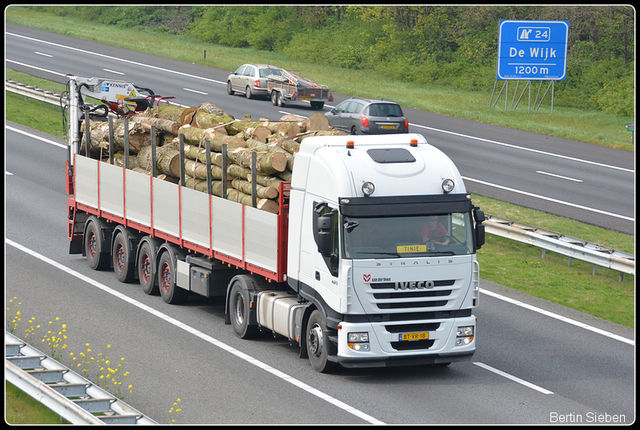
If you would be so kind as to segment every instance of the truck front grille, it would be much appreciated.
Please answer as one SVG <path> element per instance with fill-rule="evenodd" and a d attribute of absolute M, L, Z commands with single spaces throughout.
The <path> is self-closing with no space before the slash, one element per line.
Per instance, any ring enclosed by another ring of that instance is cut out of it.
<path fill-rule="evenodd" d="M 434 289 L 441 287 L 453 286 L 456 280 L 439 280 L 434 282 L 430 288 L 409 288 L 401 289 L 394 283 L 373 283 L 369 285 L 373 291 L 373 302 L 378 309 L 383 310 L 388 310 L 442 307 L 446 306 L 452 293 L 452 289 Z"/>

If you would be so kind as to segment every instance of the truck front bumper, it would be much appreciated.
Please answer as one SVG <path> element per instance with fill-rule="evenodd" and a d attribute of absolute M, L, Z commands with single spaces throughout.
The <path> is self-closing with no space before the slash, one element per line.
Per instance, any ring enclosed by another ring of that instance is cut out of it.
<path fill-rule="evenodd" d="M 389 323 L 352 323 L 342 322 L 338 331 L 338 353 L 335 359 L 344 367 L 352 368 L 361 367 L 379 367 L 428 364 L 443 364 L 458 361 L 469 361 L 476 350 L 476 317 L 472 315 L 467 317 L 450 318 L 438 320 L 414 321 L 416 325 L 423 324 L 433 327 L 427 331 L 411 330 L 405 330 L 407 322 Z M 418 335 L 424 340 L 402 340 L 403 334 Z M 459 328 L 472 329 L 472 335 L 459 335 Z M 349 333 L 359 335 L 355 342 L 349 338 Z M 362 336 L 365 332 L 368 342 L 362 342 Z"/>

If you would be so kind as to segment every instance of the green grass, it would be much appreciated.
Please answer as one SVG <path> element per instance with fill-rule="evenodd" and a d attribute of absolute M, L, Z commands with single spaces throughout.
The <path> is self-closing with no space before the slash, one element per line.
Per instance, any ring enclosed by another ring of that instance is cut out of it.
<path fill-rule="evenodd" d="M 395 99 L 404 106 L 487 123 L 611 147 L 634 152 L 631 134 L 625 130 L 625 125 L 634 118 L 606 114 L 600 111 L 587 111 L 556 106 L 552 115 L 548 95 L 539 111 L 527 113 L 526 96 L 516 110 L 509 109 L 504 113 L 504 96 L 494 109 L 489 106 L 491 92 L 466 91 L 444 86 L 425 86 L 407 82 L 400 82 L 369 71 L 359 71 L 302 62 L 283 54 L 244 48 L 232 48 L 208 44 L 189 37 L 155 32 L 145 29 L 115 27 L 96 23 L 88 24 L 78 19 L 51 15 L 15 6 L 6 9 L 6 21 L 39 29 L 193 63 L 229 70 L 234 70 L 245 61 L 271 63 L 292 70 L 301 70 L 303 75 L 319 83 L 326 84 L 337 93 L 370 97 L 389 97 Z M 510 104 L 513 92 L 510 88 Z M 532 96 L 535 100 L 536 86 Z M 204 50 L 208 53 L 204 59 Z"/>
<path fill-rule="evenodd" d="M 65 423 L 65 420 L 45 406 L 24 392 L 8 382 L 5 382 L 6 392 L 5 419 L 7 423 L 12 425 L 19 424 L 58 424 Z"/>

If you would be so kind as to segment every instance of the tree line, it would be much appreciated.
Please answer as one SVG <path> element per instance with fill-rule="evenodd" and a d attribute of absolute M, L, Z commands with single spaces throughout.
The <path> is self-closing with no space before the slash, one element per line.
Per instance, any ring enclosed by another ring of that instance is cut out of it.
<path fill-rule="evenodd" d="M 568 20 L 570 24 L 566 80 L 556 84 L 555 105 L 600 110 L 612 114 L 632 116 L 634 112 L 635 15 L 632 6 L 315 6 L 300 5 L 296 6 L 85 6 L 45 7 L 53 13 L 77 16 L 85 19 L 113 25 L 141 26 L 159 31 L 188 35 L 208 43 L 278 52 L 297 60 L 354 69 L 372 70 L 395 79 L 426 85 L 448 85 L 463 89 L 490 91 L 495 83 L 499 21 L 503 19 L 518 20 Z"/>

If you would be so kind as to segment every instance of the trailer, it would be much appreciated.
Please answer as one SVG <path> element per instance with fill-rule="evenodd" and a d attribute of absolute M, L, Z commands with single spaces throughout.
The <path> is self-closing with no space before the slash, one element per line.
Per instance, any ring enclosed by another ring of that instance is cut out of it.
<path fill-rule="evenodd" d="M 297 153 L 291 182 L 280 183 L 279 212 L 275 214 L 193 189 L 86 156 L 79 151 L 79 117 L 71 117 L 67 171 L 69 253 L 85 255 L 91 269 L 113 269 L 119 282 L 139 282 L 146 294 L 159 294 L 167 304 L 180 304 L 192 296 L 224 298 L 225 321 L 239 338 L 250 338 L 265 332 L 284 337 L 300 346 L 300 357 L 308 358 L 315 371 L 328 372 L 338 367 L 370 367 L 441 364 L 470 359 L 476 348 L 476 318 L 473 313 L 479 298 L 479 268 L 475 253 L 484 241 L 483 212 L 472 204 L 461 177 L 452 161 L 418 134 L 378 136 L 320 136 L 304 138 Z"/>
<path fill-rule="evenodd" d="M 333 102 L 333 96 L 326 85 L 319 85 L 290 71 L 283 70 L 281 75 L 269 75 L 267 83 L 267 89 L 273 105 L 283 107 L 286 102 L 299 100 L 300 101 L 309 101 L 312 109 L 322 109 L 324 102 Z"/>

